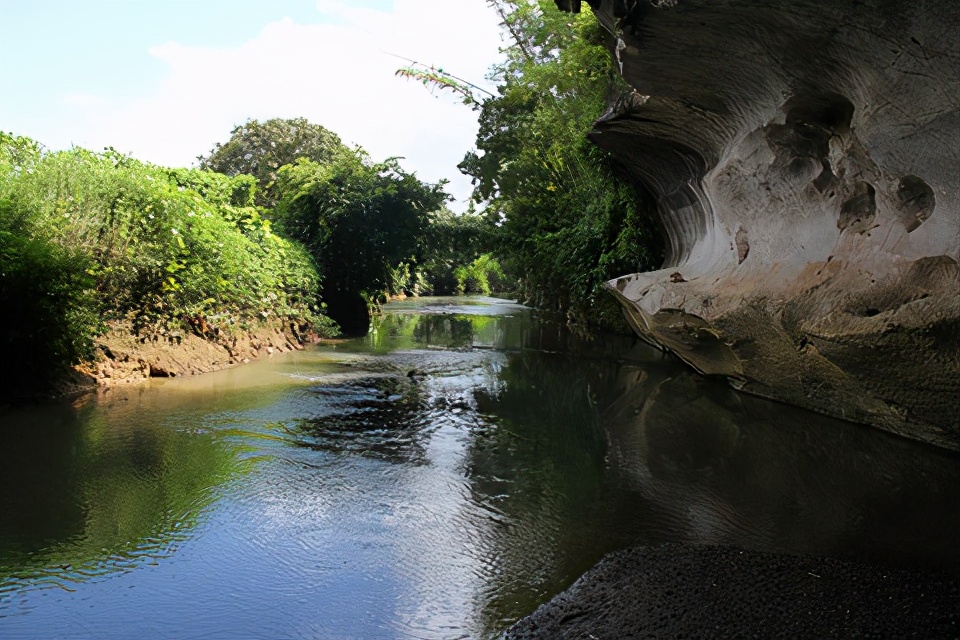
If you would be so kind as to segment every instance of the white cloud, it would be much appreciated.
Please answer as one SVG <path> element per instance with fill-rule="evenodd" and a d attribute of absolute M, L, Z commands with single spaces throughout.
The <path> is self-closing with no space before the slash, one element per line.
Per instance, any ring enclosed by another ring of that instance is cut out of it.
<path fill-rule="evenodd" d="M 107 104 L 107 100 L 101 96 L 78 92 L 74 92 L 63 95 L 62 99 L 64 103 L 71 106 L 88 107 L 102 106 Z"/>
<path fill-rule="evenodd" d="M 338 19 L 332 24 L 299 24 L 287 19 L 267 24 L 255 38 L 234 49 L 190 47 L 171 42 L 150 49 L 151 55 L 167 64 L 170 72 L 152 95 L 101 113 L 83 143 L 95 148 L 110 145 L 151 162 L 173 165 L 188 165 L 218 142 L 226 140 L 232 127 L 250 118 L 305 117 L 334 131 L 349 144 L 360 144 L 377 160 L 390 156 L 404 156 L 403 166 L 425 180 L 451 179 L 450 191 L 463 201 L 469 193 L 469 182 L 456 171 L 456 164 L 473 145 L 476 132 L 476 114 L 448 93 L 433 95 L 419 83 L 394 76 L 396 69 L 407 64 L 396 55 L 441 67 L 478 84 L 497 57 L 500 44 L 496 14 L 481 0 L 396 0 L 392 13 L 353 8 L 336 0 L 320 0 L 317 9 Z"/>

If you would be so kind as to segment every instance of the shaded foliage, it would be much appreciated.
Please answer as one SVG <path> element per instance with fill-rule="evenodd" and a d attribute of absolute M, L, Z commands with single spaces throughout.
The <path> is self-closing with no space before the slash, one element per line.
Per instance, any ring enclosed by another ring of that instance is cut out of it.
<path fill-rule="evenodd" d="M 465 286 L 466 274 L 472 264 L 493 251 L 496 245 L 496 229 L 485 216 L 470 212 L 458 215 L 442 208 L 431 215 L 429 224 L 421 243 L 422 256 L 418 271 L 415 275 L 412 288 L 414 293 L 424 293 L 436 295 L 450 295 L 466 293 L 512 292 L 513 283 L 507 281 L 501 271 L 487 289 Z M 493 265 L 486 261 L 486 265 L 493 269 Z"/>
<path fill-rule="evenodd" d="M 0 201 L 0 303 L 5 311 L 0 316 L 0 334 L 6 361 L 17 364 L 16 376 L 7 377 L 6 392 L 20 396 L 33 386 L 48 386 L 65 373 L 69 365 L 91 357 L 93 352 L 93 339 L 100 327 L 93 279 L 89 274 L 93 262 L 88 255 L 74 248 L 61 246 L 27 234 L 12 218 L 12 208 L 9 201 Z"/>
<path fill-rule="evenodd" d="M 351 308 L 351 317 L 344 320 L 363 321 L 352 315 L 358 299 L 376 305 L 385 295 L 397 293 L 396 287 L 405 279 L 397 274 L 416 266 L 421 258 L 422 240 L 430 221 L 430 214 L 440 208 L 447 198 L 442 184 L 434 185 L 424 183 L 402 169 L 394 158 L 373 164 L 363 151 L 341 148 L 324 164 L 305 159 L 282 168 L 279 175 L 279 192 L 283 195 L 274 214 L 284 232 L 307 247 L 325 277 L 324 297 L 329 305 L 331 316 L 336 320 L 348 304 Z M 366 331 L 365 326 L 350 328 Z"/>

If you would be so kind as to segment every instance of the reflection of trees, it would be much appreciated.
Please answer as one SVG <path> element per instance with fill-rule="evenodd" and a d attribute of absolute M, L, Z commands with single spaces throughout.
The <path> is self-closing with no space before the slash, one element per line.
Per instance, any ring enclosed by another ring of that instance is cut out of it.
<path fill-rule="evenodd" d="M 956 455 L 935 450 L 867 428 L 734 392 L 727 387 L 688 373 L 655 385 L 621 385 L 622 393 L 604 413 L 604 422 L 611 436 L 611 453 L 623 476 L 644 499 L 656 504 L 674 528 L 676 540 L 779 552 L 827 555 L 892 564 L 960 567 L 960 555 L 954 543 L 960 534 L 956 505 L 960 504 L 960 477 Z M 628 378 L 630 367 L 623 368 L 621 378 Z"/>
<path fill-rule="evenodd" d="M 2 434 L 6 462 L 0 469 L 0 592 L 14 584 L 22 586 L 25 580 L 61 579 L 71 581 L 126 568 L 143 558 L 156 558 L 169 554 L 171 545 L 184 538 L 213 496 L 214 489 L 239 469 L 233 451 L 208 434 L 182 431 L 158 423 L 109 421 L 83 410 L 78 413 L 64 406 L 47 409 L 50 420 Z"/>
<path fill-rule="evenodd" d="M 603 549 L 597 549 L 594 537 L 606 521 L 597 515 L 606 508 L 605 498 L 610 488 L 604 481 L 605 441 L 591 393 L 591 380 L 599 377 L 602 367 L 542 353 L 524 352 L 510 354 L 500 377 L 499 390 L 476 392 L 477 409 L 487 422 L 476 435 L 469 451 L 467 472 L 476 503 L 488 507 L 497 525 L 491 528 L 490 557 L 482 560 L 490 565 L 487 578 L 492 582 L 480 607 L 487 629 L 494 630 L 530 611 L 549 594 L 560 590 L 597 560 Z"/>
<path fill-rule="evenodd" d="M 414 327 L 413 332 L 414 341 L 425 346 L 439 346 L 455 348 L 472 346 L 475 330 L 475 325 L 479 325 L 482 320 L 490 321 L 494 319 L 489 318 L 447 315 L 423 315 L 418 317 L 418 321 Z"/>
<path fill-rule="evenodd" d="M 421 462 L 425 460 L 424 441 L 431 429 L 422 392 L 413 376 L 390 375 L 355 380 L 345 383 L 314 388 L 313 392 L 323 398 L 321 415 L 298 420 L 287 430 L 294 444 L 316 450 L 364 455 L 396 462 Z"/>
<path fill-rule="evenodd" d="M 438 347 L 460 349 L 478 344 L 493 346 L 502 346 L 504 334 L 512 338 L 520 324 L 520 319 L 472 315 L 448 314 L 419 314 L 389 313 L 375 318 L 367 342 L 369 346 L 378 351 L 387 351 L 406 348 Z"/>

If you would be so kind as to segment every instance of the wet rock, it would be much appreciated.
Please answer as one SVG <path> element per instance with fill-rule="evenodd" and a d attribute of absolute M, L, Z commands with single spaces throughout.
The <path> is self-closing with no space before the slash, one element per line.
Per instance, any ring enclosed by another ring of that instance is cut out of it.
<path fill-rule="evenodd" d="M 512 627 L 503 636 L 508 639 L 665 638 L 756 638 L 789 637 L 817 638 L 892 637 L 953 638 L 960 633 L 958 599 L 960 595 L 960 580 L 956 575 L 906 571 L 823 558 L 811 558 L 710 547 L 692 547 L 670 544 L 657 547 L 635 548 L 609 555 L 567 590 Z"/>

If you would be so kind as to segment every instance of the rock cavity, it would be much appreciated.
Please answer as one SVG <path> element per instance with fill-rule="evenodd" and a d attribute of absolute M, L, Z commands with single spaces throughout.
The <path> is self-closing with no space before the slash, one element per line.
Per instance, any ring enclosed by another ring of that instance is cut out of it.
<path fill-rule="evenodd" d="M 960 451 L 960 47 L 960 15 L 950 0 L 915 2 L 896 0 L 757 2 L 750 0 L 590 0 L 595 15 L 613 37 L 613 51 L 632 90 L 620 96 L 597 122 L 590 139 L 619 158 L 639 187 L 654 194 L 668 241 L 668 257 L 661 270 L 624 276 L 608 283 L 637 333 L 707 375 L 724 376 L 739 389 Z M 581 3 L 557 0 L 561 9 L 576 10 Z"/>

